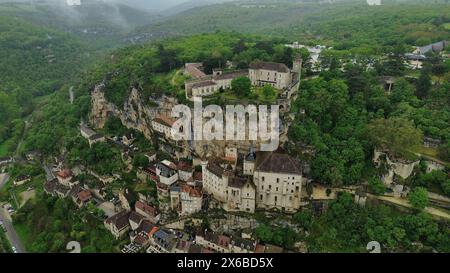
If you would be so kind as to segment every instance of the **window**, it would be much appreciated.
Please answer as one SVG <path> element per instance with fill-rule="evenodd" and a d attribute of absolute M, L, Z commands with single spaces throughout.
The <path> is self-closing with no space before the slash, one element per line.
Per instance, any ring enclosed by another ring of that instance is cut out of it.
<path fill-rule="evenodd" d="M 266 181 L 265 180 L 264 176 L 263 178 L 262 176 L 262 182 Z"/>
<path fill-rule="evenodd" d="M 263 200 L 263 195 L 260 195 L 260 200 Z"/>
<path fill-rule="evenodd" d="M 277 178 L 277 183 L 279 183 L 279 178 Z"/>

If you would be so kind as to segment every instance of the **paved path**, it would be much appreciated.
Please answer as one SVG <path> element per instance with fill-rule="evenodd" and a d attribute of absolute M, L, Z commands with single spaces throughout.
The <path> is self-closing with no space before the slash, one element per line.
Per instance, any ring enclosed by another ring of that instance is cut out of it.
<path fill-rule="evenodd" d="M 26 253 L 25 249 L 22 244 L 19 237 L 15 231 L 13 226 L 11 217 L 7 210 L 2 207 L 1 205 L 0 210 L 0 219 L 3 223 L 4 228 L 5 227 L 6 231 L 6 235 L 11 244 L 15 247 L 18 253 Z M 9 178 L 9 174 L 0 174 L 0 189 L 5 185 Z"/>
<path fill-rule="evenodd" d="M 384 196 L 377 196 L 370 194 L 368 194 L 368 196 L 384 201 L 399 205 L 404 207 L 411 208 L 412 208 L 412 206 L 408 201 L 407 199 L 394 197 Z M 450 214 L 442 210 L 432 207 L 429 206 L 424 209 L 424 211 L 434 216 L 444 220 L 450 221 Z"/>
<path fill-rule="evenodd" d="M 71 104 L 73 104 L 74 100 L 74 96 L 73 87 L 72 85 L 69 90 L 69 94 L 70 98 L 69 99 Z"/>
<path fill-rule="evenodd" d="M 9 175 L 6 173 L 1 173 L 0 176 L 0 189 L 3 188 L 4 184 L 5 185 L 9 178 Z"/>

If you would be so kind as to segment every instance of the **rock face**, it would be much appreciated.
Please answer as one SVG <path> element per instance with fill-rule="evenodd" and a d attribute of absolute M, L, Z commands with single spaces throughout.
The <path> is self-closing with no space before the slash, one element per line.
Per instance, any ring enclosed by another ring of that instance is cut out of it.
<path fill-rule="evenodd" d="M 107 100 L 104 92 L 105 84 L 100 82 L 91 93 L 91 101 L 92 105 L 89 119 L 92 125 L 96 128 L 103 128 L 109 117 L 115 117 L 119 118 L 125 127 L 136 130 L 142 133 L 146 138 L 150 140 L 153 134 L 152 127 L 152 120 L 161 114 L 170 116 L 173 107 L 179 103 L 174 98 L 166 97 L 153 101 L 155 106 L 150 106 L 145 104 L 138 89 L 132 88 L 122 108 L 115 105 Z M 255 151 L 259 151 L 261 143 L 258 141 L 208 141 L 204 140 L 202 141 L 177 141 L 179 142 L 170 141 L 172 145 L 178 148 L 175 154 L 179 158 L 191 155 L 192 150 L 199 156 L 224 156 L 225 147 L 234 147 L 245 154 L 252 145 Z M 281 133 L 280 142 L 288 139 L 282 135 L 286 135 L 288 127 L 284 126 Z"/>
<path fill-rule="evenodd" d="M 91 94 L 91 100 L 92 106 L 90 116 L 90 122 L 97 128 L 103 128 L 108 118 L 112 116 L 119 118 L 124 126 L 131 129 L 134 129 L 144 134 L 146 138 L 151 138 L 151 120 L 158 115 L 158 110 L 154 107 L 144 106 L 139 92 L 135 87 L 131 90 L 127 100 L 124 104 L 122 109 L 121 109 L 112 103 L 108 102 L 105 97 L 104 90 L 105 85 L 102 83 L 95 87 Z"/>
<path fill-rule="evenodd" d="M 414 169 L 420 162 L 419 160 L 412 162 L 402 162 L 399 160 L 390 160 L 388 153 L 375 150 L 373 160 L 375 164 L 379 167 L 384 163 L 387 168 L 387 172 L 382 178 L 383 182 L 387 185 L 392 184 L 394 179 L 394 174 L 399 176 L 404 179 L 410 177 Z"/>

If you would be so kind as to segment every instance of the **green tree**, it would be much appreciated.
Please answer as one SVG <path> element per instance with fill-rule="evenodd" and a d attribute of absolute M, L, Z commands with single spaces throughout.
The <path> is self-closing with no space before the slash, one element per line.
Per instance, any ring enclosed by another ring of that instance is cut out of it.
<path fill-rule="evenodd" d="M 147 157 L 146 156 L 141 154 L 138 154 L 134 156 L 133 161 L 133 166 L 136 167 L 147 167 L 149 165 L 149 161 Z"/>
<path fill-rule="evenodd" d="M 233 91 L 238 95 L 244 96 L 247 97 L 251 94 L 251 82 L 249 78 L 247 77 L 239 77 L 233 80 L 232 79 L 231 86 Z"/>
<path fill-rule="evenodd" d="M 274 235 L 271 227 L 267 225 L 263 224 L 260 224 L 255 230 L 255 236 L 264 242 L 271 242 L 273 238 Z"/>
<path fill-rule="evenodd" d="M 428 198 L 428 193 L 426 189 L 422 187 L 416 187 L 418 188 L 414 188 L 410 193 L 409 192 L 408 199 L 410 203 L 415 209 L 422 210 L 427 206 L 429 201 Z"/>
<path fill-rule="evenodd" d="M 368 126 L 368 135 L 371 140 L 378 148 L 387 149 L 396 154 L 400 155 L 404 155 L 408 149 L 421 144 L 423 137 L 421 130 L 416 128 L 413 122 L 403 118 L 394 117 L 386 119 L 382 118 L 373 120 Z"/>
<path fill-rule="evenodd" d="M 386 187 L 382 181 L 378 178 L 375 178 L 373 177 L 369 179 L 368 183 L 368 187 L 370 191 L 377 195 L 381 195 L 385 193 L 386 191 Z"/>
<path fill-rule="evenodd" d="M 422 99 L 426 98 L 432 86 L 431 79 L 431 78 L 428 71 L 425 69 L 424 68 L 421 72 L 421 73 L 416 85 L 416 96 Z"/>
<path fill-rule="evenodd" d="M 274 95 L 275 97 L 275 90 L 273 86 L 267 84 L 265 85 L 264 85 L 262 89 L 262 93 L 265 99 L 269 99 L 273 97 Z"/>

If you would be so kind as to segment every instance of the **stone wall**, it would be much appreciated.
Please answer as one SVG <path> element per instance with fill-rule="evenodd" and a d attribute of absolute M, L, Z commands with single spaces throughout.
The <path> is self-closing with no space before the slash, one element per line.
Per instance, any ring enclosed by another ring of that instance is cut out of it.
<path fill-rule="evenodd" d="M 414 169 L 420 162 L 419 160 L 413 162 L 409 162 L 402 160 L 403 161 L 398 160 L 390 159 L 388 153 L 380 151 L 375 150 L 374 155 L 373 162 L 379 166 L 382 162 L 382 158 L 385 157 L 386 159 L 386 163 L 388 167 L 388 173 L 381 178 L 386 185 L 390 185 L 393 181 L 395 175 L 397 175 L 404 179 L 410 177 Z"/>

